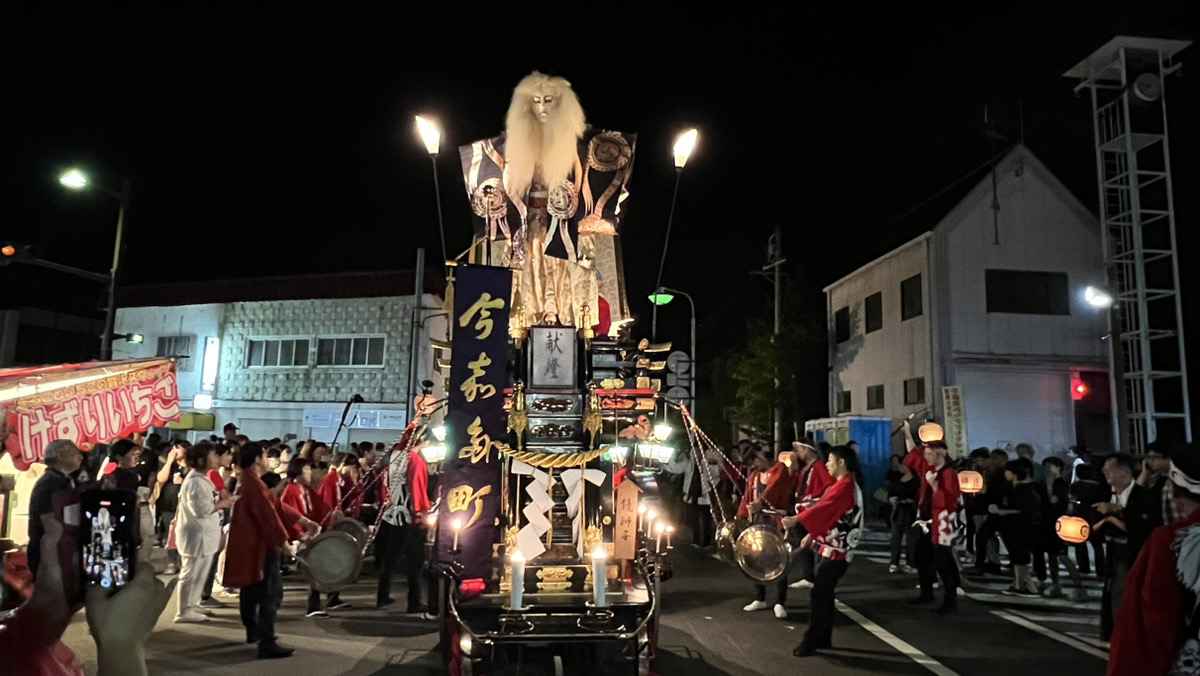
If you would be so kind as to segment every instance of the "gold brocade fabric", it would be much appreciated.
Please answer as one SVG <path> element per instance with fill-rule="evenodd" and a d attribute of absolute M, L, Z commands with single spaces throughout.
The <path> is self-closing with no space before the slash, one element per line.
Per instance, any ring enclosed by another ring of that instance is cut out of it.
<path fill-rule="evenodd" d="M 582 258 L 576 263 L 544 254 L 548 217 L 544 204 L 533 198 L 527 204 L 527 224 L 522 235 L 510 240 L 492 241 L 492 263 L 514 268 L 520 272 L 513 277 L 514 293 L 519 293 L 526 326 L 553 324 L 579 327 L 586 304 L 592 322 L 596 322 L 599 292 L 596 277 L 596 271 L 584 265 L 591 263 L 590 258 Z M 608 240 L 612 237 L 598 237 Z"/>

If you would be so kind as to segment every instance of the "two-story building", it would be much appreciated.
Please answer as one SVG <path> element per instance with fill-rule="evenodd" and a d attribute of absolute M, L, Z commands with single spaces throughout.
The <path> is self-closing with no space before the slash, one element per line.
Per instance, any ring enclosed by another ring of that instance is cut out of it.
<path fill-rule="evenodd" d="M 943 419 L 943 386 L 960 386 L 968 449 L 1032 443 L 1041 457 L 1082 443 L 1093 449 L 1108 447 L 1111 438 L 1105 315 L 1086 304 L 1082 291 L 1089 285 L 1103 285 L 1105 277 L 1098 220 L 1025 146 L 1017 146 L 996 163 L 994 181 L 990 171 L 981 172 L 953 208 L 926 223 L 927 231 L 825 288 L 830 335 L 830 415 Z"/>
<path fill-rule="evenodd" d="M 427 274 L 419 304 L 414 297 L 414 273 L 401 271 L 184 283 L 126 287 L 119 290 L 115 332 L 144 334 L 143 344 L 115 343 L 114 359 L 176 355 L 180 399 L 183 410 L 215 413 L 215 433 L 230 421 L 253 440 L 293 435 L 331 442 L 348 402 L 358 394 L 364 402 L 352 406 L 338 442 L 395 442 L 407 422 L 409 407 L 423 380 L 432 380 L 439 397 L 443 380 L 430 338 L 445 339 L 448 326 L 443 308 L 444 279 Z M 190 435 L 201 439 L 214 432 L 196 428 Z M 411 359 L 416 359 L 415 379 L 409 383 Z"/>

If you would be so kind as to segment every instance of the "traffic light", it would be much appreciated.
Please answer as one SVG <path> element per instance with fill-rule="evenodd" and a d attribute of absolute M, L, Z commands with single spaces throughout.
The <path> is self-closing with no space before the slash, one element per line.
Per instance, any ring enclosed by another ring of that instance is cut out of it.
<path fill-rule="evenodd" d="M 1090 389 L 1079 376 L 1072 379 L 1071 389 L 1072 387 L 1072 398 L 1076 401 L 1082 400 L 1089 394 Z"/>
<path fill-rule="evenodd" d="M 0 246 L 0 266 L 7 265 L 12 262 L 23 262 L 28 261 L 31 257 L 31 248 L 27 245 L 7 242 Z"/>

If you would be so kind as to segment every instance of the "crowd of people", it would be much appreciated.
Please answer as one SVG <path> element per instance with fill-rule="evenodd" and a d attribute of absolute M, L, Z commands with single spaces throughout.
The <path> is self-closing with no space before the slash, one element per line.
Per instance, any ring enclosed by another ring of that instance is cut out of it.
<path fill-rule="evenodd" d="M 25 674 L 82 674 L 72 652 L 59 642 L 72 615 L 85 605 L 98 652 L 101 676 L 146 673 L 141 647 L 173 592 L 178 600 L 174 623 L 205 623 L 224 603 L 213 595 L 236 600 L 247 643 L 255 644 L 260 660 L 287 657 L 295 651 L 278 644 L 274 620 L 283 600 L 283 578 L 304 563 L 304 550 L 324 530 L 345 519 L 353 520 L 370 535 L 362 554 L 371 556 L 378 575 L 376 609 L 392 606 L 392 578 L 403 557 L 408 590 L 406 612 L 432 621 L 437 615 L 420 600 L 431 576 L 424 576 L 427 515 L 436 486 L 421 452 L 430 441 L 414 422 L 394 446 L 361 441 L 332 456 L 328 444 L 312 440 L 294 444 L 295 436 L 254 442 L 229 423 L 223 435 L 193 443 L 180 439 L 164 441 L 155 434 L 118 440 L 85 453 L 65 439 L 52 442 L 45 451 L 46 471 L 31 490 L 28 559 L 35 585 L 33 595 L 0 625 L 0 652 Z M 89 589 L 73 594 L 79 571 L 65 569 L 58 542 L 75 536 L 62 517 L 63 496 L 92 489 L 126 491 L 138 506 L 134 542 L 141 563 L 132 578 L 113 594 L 100 595 Z M 306 618 L 322 618 L 351 606 L 335 592 L 324 596 L 314 587 L 308 591 Z M 121 631 L 93 622 L 94 618 L 125 611 L 150 619 L 122 625 Z M 156 547 L 165 550 L 166 569 L 155 570 L 151 554 Z M 167 585 L 155 574 L 178 575 Z"/>
<path fill-rule="evenodd" d="M 1008 579 L 1007 595 L 1088 600 L 1083 579 L 1093 574 L 1103 582 L 1099 639 L 1112 645 L 1111 674 L 1124 673 L 1157 646 L 1160 654 L 1151 662 L 1164 668 L 1146 673 L 1166 673 L 1172 659 L 1200 666 L 1200 525 L 1200 448 L 1151 443 L 1140 460 L 1126 454 L 1049 456 L 1038 461 L 1034 447 L 1021 443 L 1011 450 L 980 448 L 957 460 L 949 458 L 943 441 L 917 442 L 907 421 L 903 425 L 906 453 L 892 456 L 884 487 L 875 498 L 890 532 L 889 574 L 917 574 L 920 591 L 912 605 L 936 604 L 935 588 L 939 579 L 943 597 L 934 611 L 943 615 L 956 612 L 963 577 Z M 756 583 L 747 613 L 771 608 L 776 618 L 785 619 L 788 589 L 809 588 L 812 601 L 811 625 L 794 654 L 804 657 L 830 645 L 833 590 L 853 556 L 864 514 L 875 506 L 864 501 L 856 443 L 832 447 L 805 437 L 780 454 L 750 441 L 739 442 L 727 456 L 716 449 L 698 457 L 684 448 L 663 467 L 657 479 L 669 514 L 692 527 L 694 547 L 713 547 L 712 516 L 774 527 L 791 546 L 792 555 L 782 575 L 767 583 Z M 1063 516 L 1078 517 L 1088 524 L 1086 539 L 1069 545 L 1057 531 Z M 978 472 L 983 486 L 963 488 L 960 471 Z M 1161 593 L 1147 597 L 1146 589 L 1158 587 Z M 768 603 L 768 586 L 773 587 L 774 603 Z M 1064 572 L 1071 590 L 1064 591 Z"/>

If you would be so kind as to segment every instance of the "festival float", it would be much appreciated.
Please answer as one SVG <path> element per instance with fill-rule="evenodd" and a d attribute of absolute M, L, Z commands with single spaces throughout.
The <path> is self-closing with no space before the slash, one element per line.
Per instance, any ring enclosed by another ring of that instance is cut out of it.
<path fill-rule="evenodd" d="M 516 86 L 503 134 L 460 147 L 464 184 L 474 214 L 476 243 L 467 261 L 449 261 L 447 304 L 452 320 L 445 420 L 446 450 L 429 556 L 439 578 L 441 652 L 450 674 L 557 673 L 653 674 L 657 614 L 673 527 L 653 517 L 657 491 L 647 465 L 665 461 L 670 453 L 649 422 L 665 404 L 659 393 L 669 344 L 634 343 L 627 338 L 630 320 L 622 273 L 618 230 L 633 161 L 635 136 L 586 125 L 580 103 L 567 80 L 533 73 Z"/>

